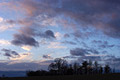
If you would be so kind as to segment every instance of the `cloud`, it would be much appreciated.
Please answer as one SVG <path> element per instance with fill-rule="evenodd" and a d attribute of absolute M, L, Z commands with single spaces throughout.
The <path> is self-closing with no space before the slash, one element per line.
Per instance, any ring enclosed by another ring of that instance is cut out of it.
<path fill-rule="evenodd" d="M 87 39 L 92 36 L 94 36 L 94 32 L 91 31 L 83 32 L 81 30 L 77 31 L 79 30 L 75 31 L 76 32 L 72 33 L 76 38 L 80 38 L 85 39 L 83 38 Z M 96 32 L 96 34 L 97 34 L 97 33 Z"/>
<path fill-rule="evenodd" d="M 0 18 L 0 32 L 7 31 L 5 30 L 13 29 L 14 28 L 16 23 L 14 22 L 16 21 L 12 20 L 5 19 L 1 17 Z"/>
<path fill-rule="evenodd" d="M 0 22 L 3 22 L 3 18 L 1 16 L 0 18 Z"/>
<path fill-rule="evenodd" d="M 108 55 L 108 57 L 107 55 L 103 61 L 104 61 L 104 65 L 105 64 L 111 65 L 109 66 L 116 69 L 120 69 L 120 57 L 117 57 L 113 55 Z"/>
<path fill-rule="evenodd" d="M 92 49 L 86 49 L 80 48 L 77 48 L 70 50 L 70 54 L 74 56 L 85 56 L 89 54 L 98 54 L 100 53 L 96 50 Z"/>
<path fill-rule="evenodd" d="M 55 35 L 55 37 L 58 39 L 56 40 L 60 40 L 62 38 L 62 34 L 60 32 L 56 32 Z"/>
<path fill-rule="evenodd" d="M 54 38 L 55 38 L 55 37 L 54 33 L 50 30 L 47 30 L 45 33 L 46 37 L 49 37 L 52 38 L 50 37 Z"/>
<path fill-rule="evenodd" d="M 68 34 L 64 34 L 64 38 L 69 38 L 71 36 Z"/>
<path fill-rule="evenodd" d="M 20 57 L 10 58 L 10 60 L 14 60 L 25 61 L 27 60 L 32 61 L 32 57 L 30 52 L 25 52 L 23 53 L 19 53 Z"/>
<path fill-rule="evenodd" d="M 10 45 L 11 44 L 10 41 L 2 39 L 0 41 L 1 46 L 2 45 Z"/>
<path fill-rule="evenodd" d="M 79 58 L 77 56 L 73 56 L 69 55 L 71 56 L 65 56 L 62 58 L 68 59 L 72 59 Z"/>
<path fill-rule="evenodd" d="M 21 48 L 25 50 L 29 51 L 33 48 L 30 46 L 22 46 Z"/>
<path fill-rule="evenodd" d="M 29 27 L 30 28 L 27 27 L 23 27 L 25 28 L 21 28 L 19 31 L 19 34 L 15 33 L 17 34 L 14 34 L 14 39 L 12 40 L 12 44 L 20 46 L 26 45 L 29 46 L 39 47 L 39 45 L 38 41 L 34 39 L 34 37 L 45 38 L 46 39 L 50 39 L 51 40 L 56 38 L 53 32 L 54 31 L 48 30 L 47 30 L 44 32 L 39 31 L 34 29 L 35 28 Z"/>
<path fill-rule="evenodd" d="M 31 61 L 32 59 L 32 53 L 28 52 L 19 53 L 10 49 L 6 49 L 5 48 L 1 49 L 1 52 L 2 50 L 1 55 L 3 55 L 9 59 L 9 60 L 13 60 L 24 61 L 28 60 Z"/>
<path fill-rule="evenodd" d="M 38 61 L 27 61 L 29 62 L 23 61 L 14 60 L 6 61 L 1 61 L 0 59 L 0 66 L 4 66 L 2 67 L 0 67 L 0 71 L 21 71 L 34 70 L 41 70 L 39 69 L 47 70 L 48 69 L 48 65 L 52 62 L 52 60 Z"/>
<path fill-rule="evenodd" d="M 70 54 L 76 56 L 85 56 L 85 54 L 90 54 L 85 50 L 87 49 L 78 48 L 74 48 L 76 49 L 70 50 Z"/>
<path fill-rule="evenodd" d="M 53 58 L 49 55 L 43 55 L 43 58 L 47 59 L 51 59 Z"/>
<path fill-rule="evenodd" d="M 4 52 L 4 56 L 8 57 L 8 59 L 13 58 L 17 58 L 21 56 L 15 51 L 9 50 L 11 49 L 1 49 L 3 50 L 0 50 Z"/>
<path fill-rule="evenodd" d="M 22 34 L 33 37 L 37 37 L 35 36 L 48 39 L 52 39 L 56 38 L 54 32 L 52 30 L 48 30 L 50 29 L 44 31 L 44 33 L 42 30 L 38 30 L 42 28 L 38 27 L 35 27 L 39 25 L 34 25 L 36 26 L 30 26 L 22 27 L 19 29 L 19 33 Z"/>
<path fill-rule="evenodd" d="M 70 28 L 70 26 L 66 24 L 70 24 L 73 26 L 72 27 L 76 28 L 76 30 L 81 30 L 81 29 L 86 27 L 86 28 L 88 31 L 90 27 L 91 28 L 97 30 L 98 32 L 100 31 L 104 33 L 106 35 L 110 37 L 116 38 L 120 38 L 120 34 L 118 34 L 120 29 L 119 26 L 120 26 L 119 22 L 120 18 L 119 13 L 119 4 L 118 6 L 119 1 L 107 0 L 90 0 L 92 1 L 86 0 L 69 0 L 61 1 L 61 5 L 59 1 L 60 0 L 53 0 L 50 2 L 49 0 L 43 1 L 44 0 L 38 1 L 31 0 L 27 1 L 23 0 L 22 1 L 18 1 L 12 2 L 13 1 L 6 3 L 1 3 L 0 5 L 3 6 L 8 6 L 8 8 L 10 8 L 16 11 L 21 11 L 25 13 L 28 18 L 28 21 L 31 22 L 30 18 L 31 19 L 33 20 L 32 23 L 34 22 L 34 18 L 38 16 L 43 16 L 43 18 L 41 21 L 39 17 L 39 22 L 43 21 L 44 23 L 45 19 L 49 24 L 53 21 L 54 21 L 56 17 L 63 15 L 66 17 L 61 19 L 63 20 L 60 20 L 64 22 L 60 22 L 60 24 L 65 26 L 66 25 Z M 72 25 L 72 21 L 70 21 L 70 19 L 74 20 L 73 22 L 75 21 L 77 23 L 82 26 L 80 26 Z M 89 32 L 85 33 L 82 33 L 87 36 Z M 50 18 L 54 19 L 51 21 L 47 21 L 49 19 L 52 19 Z M 66 18 L 70 18 L 68 19 L 66 21 Z M 17 5 L 12 5 L 15 4 Z M 107 27 L 108 29 L 105 28 Z M 46 19 L 47 16 L 47 20 Z M 54 24 L 56 24 L 55 22 Z M 47 26 L 46 24 L 45 26 Z M 90 26 L 88 25 L 92 25 Z M 89 26 L 89 28 L 87 27 Z M 81 36 L 80 34 L 79 36 Z"/>
<path fill-rule="evenodd" d="M 64 46 L 62 46 L 60 42 L 50 42 L 50 45 L 48 45 L 48 48 L 58 49 L 62 49 L 63 47 L 63 49 L 68 47 Z"/>
<path fill-rule="evenodd" d="M 86 56 L 78 58 L 79 63 L 80 62 L 83 62 L 85 60 L 97 61 L 101 61 L 101 56 Z"/>
<path fill-rule="evenodd" d="M 32 37 L 20 34 L 15 34 L 14 36 L 14 40 L 12 40 L 12 44 L 20 46 L 27 45 L 37 47 L 39 46 L 39 43 L 33 38 Z"/>
<path fill-rule="evenodd" d="M 98 47 L 103 49 L 104 48 L 112 48 L 116 46 L 112 44 L 112 45 L 108 43 L 108 41 L 95 40 L 93 40 L 92 43 L 98 46 Z"/>
<path fill-rule="evenodd" d="M 1 32 L 5 31 L 14 27 L 14 25 L 1 24 L 0 25 L 0 32 Z"/>
<path fill-rule="evenodd" d="M 64 44 L 76 45 L 78 44 L 72 41 L 62 41 L 64 42 L 60 42 Z"/>
<path fill-rule="evenodd" d="M 47 39 L 55 38 L 55 36 L 53 32 L 54 31 L 48 30 L 47 29 L 44 33 L 40 33 L 40 35 L 38 32 L 39 36 L 40 36 L 44 38 L 49 38 Z"/>

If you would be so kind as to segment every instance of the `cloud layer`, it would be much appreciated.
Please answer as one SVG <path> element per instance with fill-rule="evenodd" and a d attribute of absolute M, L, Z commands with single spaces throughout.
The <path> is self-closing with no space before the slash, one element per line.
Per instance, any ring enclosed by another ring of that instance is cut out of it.
<path fill-rule="evenodd" d="M 109 59 L 110 60 L 114 61 L 111 64 L 119 63 L 119 57 L 117 58 L 115 55 L 119 55 L 119 47 L 115 47 L 120 45 L 119 41 L 120 37 L 120 14 L 119 16 L 120 10 L 120 1 L 118 0 L 13 0 L 5 2 L 3 0 L 0 4 L 0 9 L 4 12 L 8 14 L 4 16 L 0 14 L 0 30 L 1 34 L 5 34 L 4 33 L 8 34 L 12 34 L 12 36 L 8 36 L 2 35 L 5 39 L 0 39 L 0 44 L 4 45 L 8 45 L 12 46 L 11 48 L 16 47 L 21 48 L 29 52 L 23 53 L 18 53 L 18 51 L 15 51 L 11 49 L 9 49 L 9 46 L 5 47 L 7 48 L 2 49 L 0 53 L 5 57 L 5 56 L 10 60 L 22 60 L 26 58 L 30 57 L 31 53 L 32 52 L 34 51 L 36 53 L 32 53 L 36 56 L 40 55 L 44 59 L 53 59 L 50 55 L 40 54 L 43 53 L 53 52 L 56 53 L 64 53 L 64 55 L 58 54 L 60 55 L 54 55 L 54 57 L 58 57 L 61 56 L 65 58 L 72 58 L 72 59 L 76 58 L 81 61 L 85 59 L 88 60 L 94 60 L 102 61 L 106 63 L 110 63 Z M 20 63 L 22 64 L 17 64 L 13 66 L 24 64 L 26 63 Z M 34 63 L 33 64 L 37 66 L 40 64 Z M 32 60 L 32 57 L 27 60 Z M 114 56 L 111 56 L 111 54 L 114 54 Z M 104 60 L 101 60 L 103 56 Z M 32 62 L 28 64 L 30 64 L 29 67 L 32 63 Z M 10 39 L 11 40 L 6 40 L 6 39 Z"/>

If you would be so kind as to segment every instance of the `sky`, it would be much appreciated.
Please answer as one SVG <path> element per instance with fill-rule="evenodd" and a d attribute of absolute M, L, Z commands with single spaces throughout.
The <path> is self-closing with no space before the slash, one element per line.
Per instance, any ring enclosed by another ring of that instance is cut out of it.
<path fill-rule="evenodd" d="M 80 63 L 85 60 L 97 61 L 104 66 L 106 64 L 110 65 L 113 68 L 120 69 L 120 13 L 120 0 L 0 0 L 0 71 L 21 71 L 30 70 L 47 69 L 48 65 L 56 58 L 61 58 L 66 60 L 71 63 L 76 62 Z"/>

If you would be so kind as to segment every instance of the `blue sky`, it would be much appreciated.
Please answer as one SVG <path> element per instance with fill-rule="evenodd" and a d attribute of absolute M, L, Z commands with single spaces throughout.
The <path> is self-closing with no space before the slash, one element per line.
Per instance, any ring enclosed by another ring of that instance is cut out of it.
<path fill-rule="evenodd" d="M 112 67 L 114 67 L 118 69 L 120 69 L 120 65 L 118 65 L 120 62 L 120 54 L 119 56 L 120 50 L 120 22 L 119 24 L 120 18 L 119 12 L 120 10 L 120 5 L 119 7 L 120 2 L 119 0 L 113 1 L 115 0 L 1 0 L 0 3 L 0 58 L 0 70 L 10 71 L 14 71 L 14 70 L 18 71 L 22 70 L 23 71 L 29 69 L 37 70 L 38 69 L 47 69 L 47 66 L 56 58 L 63 58 L 71 62 L 81 62 L 84 60 L 89 60 L 101 62 L 104 62 L 104 64 L 108 64 Z"/>

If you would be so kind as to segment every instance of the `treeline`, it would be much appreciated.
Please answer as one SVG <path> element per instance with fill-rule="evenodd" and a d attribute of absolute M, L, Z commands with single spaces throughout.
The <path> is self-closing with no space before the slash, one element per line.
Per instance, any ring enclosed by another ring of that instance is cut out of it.
<path fill-rule="evenodd" d="M 114 73 L 115 71 L 116 70 L 112 70 L 109 65 L 105 65 L 103 68 L 99 63 L 98 65 L 97 61 L 91 62 L 93 61 L 83 61 L 82 64 L 79 64 L 75 62 L 74 64 L 67 64 L 69 63 L 65 60 L 60 58 L 56 58 L 53 63 L 51 63 L 48 67 L 48 71 L 43 70 L 33 71 L 28 71 L 26 72 L 27 76 L 42 76 L 57 75 L 80 75 L 87 74 L 85 75 L 90 74 L 103 74 Z"/>

